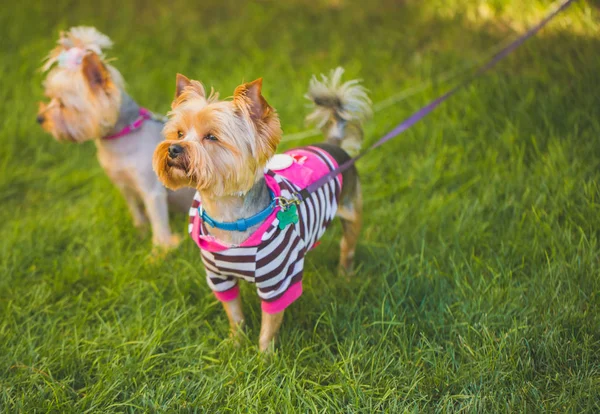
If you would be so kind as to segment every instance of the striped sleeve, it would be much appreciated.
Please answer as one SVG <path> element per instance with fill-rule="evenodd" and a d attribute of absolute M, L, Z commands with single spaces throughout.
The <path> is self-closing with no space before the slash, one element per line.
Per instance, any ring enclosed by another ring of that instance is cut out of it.
<path fill-rule="evenodd" d="M 207 277 L 207 282 L 209 286 L 219 301 L 223 302 L 227 302 L 236 299 L 239 295 L 239 288 L 237 284 L 237 278 L 230 276 L 220 276 L 208 270 L 206 271 Z"/>
<path fill-rule="evenodd" d="M 220 252 L 212 252 L 201 250 L 201 255 L 207 274 L 207 282 L 217 298 L 221 301 L 229 301 L 235 299 L 239 293 L 237 282 L 239 278 L 245 279 L 252 282 L 254 280 L 254 276 L 256 265 L 256 247 L 242 248 L 231 249 Z"/>
<path fill-rule="evenodd" d="M 277 313 L 282 311 L 299 298 L 302 292 L 302 278 L 305 249 L 305 244 L 299 234 L 295 225 L 290 225 L 281 231 L 278 227 L 278 223 L 276 220 L 273 224 L 276 230 L 272 234 L 270 242 L 262 245 L 257 252 L 256 258 L 257 262 L 255 282 L 259 296 L 262 302 L 262 310 L 268 313 Z"/>

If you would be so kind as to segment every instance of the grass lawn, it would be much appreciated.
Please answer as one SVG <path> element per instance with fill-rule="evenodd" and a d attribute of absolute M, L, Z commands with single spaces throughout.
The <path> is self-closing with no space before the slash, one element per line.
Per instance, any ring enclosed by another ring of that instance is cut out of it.
<path fill-rule="evenodd" d="M 488 75 L 476 81 L 413 128 L 359 162 L 367 217 L 357 253 L 358 273 L 349 283 L 336 275 L 340 227 L 337 222 L 306 261 L 303 297 L 287 311 L 276 353 L 267 359 L 256 352 L 261 309 L 253 286 L 242 285 L 249 338 L 237 349 L 229 342 L 226 315 L 206 284 L 199 253 L 189 238 L 164 261 L 150 260 L 150 237 L 136 234 L 123 199 L 97 164 L 94 144 L 60 145 L 35 124 L 36 102 L 42 98 L 40 61 L 53 46 L 59 30 L 82 24 L 94 25 L 115 41 L 111 55 L 128 83 L 128 90 L 142 105 L 163 114 L 169 109 L 177 71 L 202 81 L 228 97 L 238 83 L 264 76 L 263 94 L 279 112 L 285 134 L 301 132 L 307 111 L 303 97 L 310 76 L 342 64 L 350 77 L 362 78 L 379 110 L 366 128 L 367 142 L 373 142 L 400 121 L 454 84 L 453 74 L 472 65 L 543 17 L 552 2 L 535 0 L 277 1 L 77 1 L 5 2 L 0 15 L 0 412 L 350 412 L 600 412 L 600 13 L 593 2 L 578 1 Z M 183 235 L 188 218 L 173 214 L 172 225 Z M 283 142 L 281 150 L 312 141 Z M 384 101 L 404 91 L 410 96 Z"/>

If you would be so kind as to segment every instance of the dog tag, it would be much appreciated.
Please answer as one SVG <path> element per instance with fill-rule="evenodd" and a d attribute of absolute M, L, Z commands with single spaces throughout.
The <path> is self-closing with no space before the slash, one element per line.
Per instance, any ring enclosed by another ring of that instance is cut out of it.
<path fill-rule="evenodd" d="M 276 171 L 285 169 L 289 167 L 293 164 L 294 160 L 290 155 L 286 154 L 275 154 L 266 165 L 269 170 Z"/>
<path fill-rule="evenodd" d="M 294 203 L 287 208 L 287 209 L 283 210 L 283 209 L 278 212 L 276 217 L 279 221 L 278 227 L 281 230 L 285 229 L 288 225 L 297 223 L 299 219 L 298 218 L 297 207 Z"/>

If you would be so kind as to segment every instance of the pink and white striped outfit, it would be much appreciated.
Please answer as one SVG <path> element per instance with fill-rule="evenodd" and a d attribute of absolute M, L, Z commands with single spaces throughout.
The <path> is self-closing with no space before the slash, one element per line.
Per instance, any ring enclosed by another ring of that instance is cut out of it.
<path fill-rule="evenodd" d="M 335 216 L 338 206 L 342 183 L 341 174 L 312 194 L 298 206 L 298 222 L 279 230 L 279 221 L 276 216 L 281 207 L 277 207 L 250 237 L 239 246 L 226 245 L 209 235 L 203 222 L 198 214 L 198 208 L 201 204 L 199 193 L 195 195 L 190 214 L 189 233 L 200 249 L 207 276 L 207 282 L 220 301 L 231 301 L 239 295 L 238 278 L 256 284 L 263 310 L 268 313 L 276 313 L 285 309 L 301 295 L 304 258 L 307 251 L 313 248 Z M 266 184 L 276 197 L 292 198 L 292 194 L 299 191 L 337 167 L 336 161 L 326 152 L 319 148 L 310 146 L 286 152 L 295 160 L 290 167 L 277 171 L 265 170 Z"/>

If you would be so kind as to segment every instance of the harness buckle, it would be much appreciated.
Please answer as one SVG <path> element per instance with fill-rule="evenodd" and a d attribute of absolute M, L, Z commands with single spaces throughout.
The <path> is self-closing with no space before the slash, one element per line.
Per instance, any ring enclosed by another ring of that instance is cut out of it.
<path fill-rule="evenodd" d="M 302 202 L 301 201 L 296 193 L 293 193 L 291 197 L 292 198 L 280 197 L 275 197 L 278 206 L 282 208 L 285 211 L 293 205 L 298 205 Z"/>

